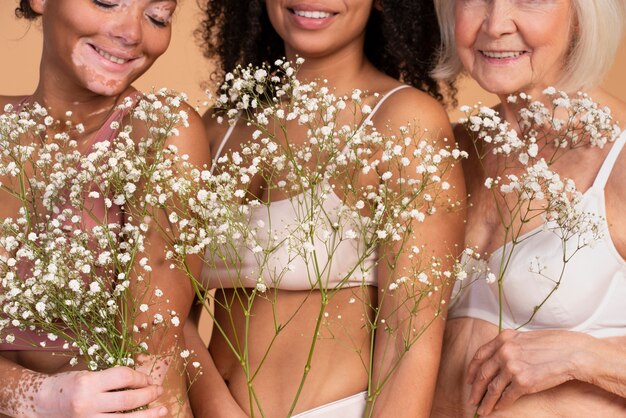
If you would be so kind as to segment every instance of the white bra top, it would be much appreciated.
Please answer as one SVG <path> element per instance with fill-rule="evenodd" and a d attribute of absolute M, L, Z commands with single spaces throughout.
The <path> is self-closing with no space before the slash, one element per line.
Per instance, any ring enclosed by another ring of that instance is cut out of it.
<path fill-rule="evenodd" d="M 376 249 L 367 248 L 358 221 L 338 212 L 346 208 L 342 200 L 327 183 L 322 183 L 315 188 L 288 198 L 272 201 L 267 205 L 251 206 L 249 225 L 256 227 L 258 244 L 263 248 L 273 248 L 267 260 L 263 263 L 264 271 L 259 273 L 260 257 L 264 254 L 245 247 L 236 250 L 236 256 L 230 256 L 229 266 L 220 257 L 208 256 L 214 263 L 213 267 L 206 266 L 202 273 L 202 283 L 210 288 L 231 288 L 236 287 L 253 288 L 261 283 L 267 287 L 285 290 L 309 290 L 321 287 L 328 289 L 355 287 L 364 285 L 377 286 L 376 265 Z M 309 248 L 305 249 L 302 241 L 293 229 L 305 219 L 313 221 L 317 232 Z M 383 95 L 361 126 L 365 126 L 388 98 L 396 92 L 411 86 L 401 85 Z M 308 208 L 312 193 L 325 195 L 324 204 L 318 206 L 316 214 L 311 218 Z M 217 161 L 234 129 L 234 123 L 228 129 L 213 161 Z M 349 229 L 358 235 L 353 239 L 347 239 Z M 322 231 L 334 231 L 330 237 Z M 347 151 L 347 146 L 342 153 Z"/>
<path fill-rule="evenodd" d="M 626 335 L 626 262 L 616 248 L 609 234 L 606 213 L 604 189 L 616 161 L 626 142 L 626 130 L 614 143 L 603 163 L 591 188 L 584 193 L 581 204 L 584 210 L 601 216 L 604 236 L 590 246 L 583 247 L 566 264 L 560 285 L 538 310 L 530 322 L 535 307 L 543 301 L 555 287 L 554 280 L 558 279 L 564 266 L 562 241 L 556 234 L 539 226 L 519 237 L 503 280 L 502 313 L 502 329 L 539 330 L 551 329 L 579 331 L 599 338 Z M 477 318 L 497 325 L 499 321 L 498 283 L 487 284 L 484 271 L 466 279 L 474 281 L 465 286 L 451 304 L 449 318 L 466 317 Z M 491 271 L 497 273 L 504 250 L 500 246 L 486 262 Z M 571 254 L 578 244 L 578 235 L 567 240 L 567 253 Z M 531 263 L 536 267 L 537 261 L 544 269 L 541 275 L 531 271 Z"/>

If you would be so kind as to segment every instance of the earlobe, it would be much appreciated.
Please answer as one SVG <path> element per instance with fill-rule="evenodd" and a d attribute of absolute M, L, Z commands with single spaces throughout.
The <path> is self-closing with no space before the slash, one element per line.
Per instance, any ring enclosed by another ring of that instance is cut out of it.
<path fill-rule="evenodd" d="M 29 0 L 30 6 L 33 11 L 38 14 L 43 14 L 44 8 L 45 10 L 46 0 Z"/>
<path fill-rule="evenodd" d="M 373 6 L 375 10 L 379 11 L 377 12 L 382 12 L 383 8 L 382 0 L 374 0 Z"/>

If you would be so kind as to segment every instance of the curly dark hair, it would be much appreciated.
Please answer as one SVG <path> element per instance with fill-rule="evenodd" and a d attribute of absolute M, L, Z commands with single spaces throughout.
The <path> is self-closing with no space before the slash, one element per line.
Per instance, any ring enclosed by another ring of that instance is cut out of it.
<path fill-rule="evenodd" d="M 426 92 L 438 100 L 444 103 L 443 89 L 453 102 L 456 90 L 452 83 L 441 85 L 429 75 L 437 62 L 437 55 L 440 44 L 439 28 L 433 1 L 400 0 L 380 0 L 380 10 L 373 8 L 366 28 L 365 53 L 368 59 L 382 72 Z M 196 33 L 202 43 L 205 57 L 216 61 L 216 69 L 212 77 L 215 82 L 222 81 L 225 73 L 231 71 L 238 65 L 252 64 L 257 67 L 263 63 L 272 63 L 285 55 L 284 43 L 272 26 L 267 13 L 264 0 L 205 0 L 203 10 L 205 14 L 202 24 Z"/>
<path fill-rule="evenodd" d="M 15 15 L 19 18 L 24 18 L 29 20 L 33 20 L 40 16 L 39 14 L 33 11 L 30 5 L 29 0 L 20 0 L 19 5 L 15 10 Z"/>

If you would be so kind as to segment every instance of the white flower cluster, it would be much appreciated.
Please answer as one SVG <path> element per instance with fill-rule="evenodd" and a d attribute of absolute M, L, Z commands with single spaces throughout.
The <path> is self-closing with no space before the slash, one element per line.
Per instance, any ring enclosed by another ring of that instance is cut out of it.
<path fill-rule="evenodd" d="M 486 159 L 486 153 L 491 153 L 499 158 L 501 170 L 495 177 L 487 177 L 484 185 L 502 196 L 513 195 L 513 199 L 508 199 L 508 210 L 527 221 L 538 215 L 543 216 L 547 227 L 565 239 L 577 235 L 584 236 L 580 241 L 589 244 L 600 237 L 600 224 L 604 221 L 594 214 L 584 213 L 579 204 L 582 196 L 571 179 L 562 178 L 551 166 L 568 150 L 584 146 L 601 147 L 618 136 L 619 129 L 612 121 L 610 109 L 600 107 L 585 94 L 579 92 L 573 100 L 568 95 L 553 88 L 549 88 L 544 91 L 551 108 L 523 93 L 508 98 L 509 102 L 519 106 L 517 128 L 501 118 L 494 109 L 483 107 L 476 109 L 463 107 L 467 117 L 461 121 L 467 128 L 482 159 Z M 517 237 L 508 237 L 514 241 Z M 516 208 L 526 208 L 521 211 Z"/>
<path fill-rule="evenodd" d="M 187 114 L 179 108 L 185 97 L 163 90 L 142 97 L 135 103 L 129 98 L 119 107 L 128 111 L 130 123 L 114 122 L 112 128 L 118 132 L 111 140 L 95 142 L 87 152 L 80 152 L 71 129 L 64 129 L 50 117 L 45 109 L 37 104 L 15 111 L 10 105 L 0 117 L 0 172 L 2 205 L 15 208 L 14 215 L 5 217 L 0 227 L 0 302 L 0 336 L 8 343 L 33 344 L 77 350 L 91 369 L 132 364 L 135 354 L 148 351 L 147 338 L 143 333 L 149 324 L 134 324 L 138 315 L 146 311 L 145 306 L 158 304 L 158 295 L 142 295 L 141 289 L 147 286 L 152 268 L 145 254 L 146 237 L 150 226 L 146 220 L 152 216 L 152 200 L 145 195 L 155 196 L 162 180 L 172 175 L 172 163 L 163 144 L 167 138 L 178 133 L 176 128 L 187 123 Z M 132 129 L 138 125 L 146 128 L 147 136 L 137 139 Z M 167 326 L 176 326 L 180 319 L 172 314 Z M 134 292 L 129 291 L 133 280 L 138 283 Z"/>

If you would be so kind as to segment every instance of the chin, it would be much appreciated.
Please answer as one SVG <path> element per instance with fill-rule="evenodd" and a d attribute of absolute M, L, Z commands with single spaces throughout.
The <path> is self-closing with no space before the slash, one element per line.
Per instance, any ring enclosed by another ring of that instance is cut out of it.
<path fill-rule="evenodd" d="M 525 86 L 516 84 L 512 84 L 508 81 L 499 82 L 492 79 L 487 81 L 476 80 L 481 87 L 488 92 L 495 95 L 502 96 L 507 96 L 518 92 L 525 91 Z"/>
<path fill-rule="evenodd" d="M 116 96 L 125 92 L 135 79 L 134 77 L 121 77 L 117 78 L 101 74 L 97 76 L 93 76 L 93 75 L 86 80 L 84 80 L 84 86 L 90 91 L 96 94 L 104 96 Z"/>

